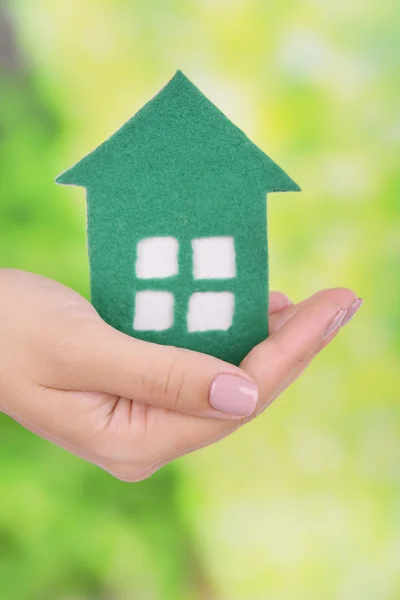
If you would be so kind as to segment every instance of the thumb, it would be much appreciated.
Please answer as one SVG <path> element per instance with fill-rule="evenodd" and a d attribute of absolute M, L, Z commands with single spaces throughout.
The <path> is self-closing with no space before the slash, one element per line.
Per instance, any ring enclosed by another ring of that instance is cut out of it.
<path fill-rule="evenodd" d="M 164 346 L 141 341 L 130 337 L 101 322 L 99 327 L 94 328 L 83 340 L 79 340 L 79 352 L 75 353 L 74 362 L 80 365 L 77 369 L 68 368 L 69 374 L 73 373 L 72 381 L 68 381 L 69 387 L 80 391 L 103 392 L 126 398 L 157 407 L 198 416 L 217 418 L 239 418 L 251 415 L 255 410 L 258 399 L 258 389 L 252 378 L 239 368 L 208 355 L 175 347 Z"/>

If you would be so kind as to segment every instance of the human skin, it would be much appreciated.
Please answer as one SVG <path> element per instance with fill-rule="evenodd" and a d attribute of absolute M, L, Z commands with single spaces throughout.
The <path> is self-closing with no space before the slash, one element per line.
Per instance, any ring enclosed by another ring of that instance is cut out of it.
<path fill-rule="evenodd" d="M 321 291 L 297 305 L 292 305 L 284 293 L 272 292 L 270 298 L 270 337 L 254 348 L 238 367 L 210 356 L 178 348 L 157 345 L 137 340 L 115 330 L 100 318 L 91 304 L 78 294 L 58 283 L 34 274 L 10 269 L 0 269 L 0 410 L 34 433 L 99 466 L 121 480 L 131 482 L 143 480 L 172 460 L 223 438 L 261 414 L 304 370 L 320 351 L 327 346 L 363 303 L 350 289 L 338 288 Z"/>

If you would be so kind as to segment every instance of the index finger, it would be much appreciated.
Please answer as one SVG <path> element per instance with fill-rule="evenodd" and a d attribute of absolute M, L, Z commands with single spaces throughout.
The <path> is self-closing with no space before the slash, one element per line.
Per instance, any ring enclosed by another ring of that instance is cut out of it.
<path fill-rule="evenodd" d="M 354 300 L 355 294 L 349 290 L 345 294 L 333 295 L 329 291 L 315 297 L 296 310 L 283 326 L 272 334 L 269 338 L 254 348 L 241 364 L 241 368 L 247 372 L 258 385 L 260 395 L 259 405 L 256 412 L 268 405 L 285 386 L 292 376 L 293 372 L 306 365 L 312 356 L 324 347 L 326 343 L 340 326 Z"/>

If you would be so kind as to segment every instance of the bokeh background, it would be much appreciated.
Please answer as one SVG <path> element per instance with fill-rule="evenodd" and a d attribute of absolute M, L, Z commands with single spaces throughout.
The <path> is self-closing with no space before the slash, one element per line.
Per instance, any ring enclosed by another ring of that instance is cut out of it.
<path fill-rule="evenodd" d="M 127 485 L 23 430 L 4 415 L 0 419 L 0 595 L 8 600 L 394 600 L 400 598 L 400 223 L 400 6 L 398 0 L 302 0 L 157 0 L 3 0 L 0 4 L 0 265 L 30 270 L 58 280 L 88 296 L 84 191 L 55 187 L 54 177 L 104 140 L 148 100 L 181 68 L 218 106 L 303 186 L 303 194 L 270 195 L 269 214 L 272 288 L 285 290 L 295 302 L 325 286 L 350 285 L 366 302 L 361 312 L 306 373 L 264 416 L 229 439 L 175 463 L 141 484 Z"/>

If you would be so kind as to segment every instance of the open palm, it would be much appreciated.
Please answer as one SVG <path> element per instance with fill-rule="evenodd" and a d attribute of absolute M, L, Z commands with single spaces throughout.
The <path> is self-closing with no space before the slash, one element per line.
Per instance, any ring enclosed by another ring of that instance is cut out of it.
<path fill-rule="evenodd" d="M 122 480 L 135 481 L 145 478 L 175 458 L 209 444 L 227 435 L 259 414 L 288 386 L 298 377 L 312 359 L 334 336 L 360 302 L 350 290 L 339 288 L 322 291 L 296 306 L 291 305 L 283 294 L 272 293 L 270 299 L 270 337 L 253 349 L 238 368 L 213 357 L 177 348 L 157 345 L 137 340 L 118 332 L 102 321 L 90 303 L 78 294 L 56 282 L 22 271 L 0 269 L 0 409 L 37 434 L 100 466 Z M 210 390 L 221 373 L 229 381 L 243 382 L 244 389 L 257 390 L 247 399 L 254 404 L 249 411 L 240 413 L 233 405 L 231 412 L 217 410 L 210 400 Z"/>

